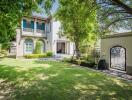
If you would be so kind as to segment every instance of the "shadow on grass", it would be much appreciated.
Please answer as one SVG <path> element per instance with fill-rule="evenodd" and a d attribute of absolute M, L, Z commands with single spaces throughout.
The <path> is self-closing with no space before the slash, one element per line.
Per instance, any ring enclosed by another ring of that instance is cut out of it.
<path fill-rule="evenodd" d="M 0 90 L 3 91 L 3 100 L 7 99 L 12 100 L 12 99 L 17 100 L 94 100 L 98 99 L 105 100 L 131 100 L 132 98 L 132 94 L 131 96 L 132 90 L 132 84 L 107 76 L 104 75 L 97 72 L 92 71 L 77 67 L 73 67 L 66 63 L 58 62 L 48 62 L 36 61 L 33 63 L 49 64 L 53 66 L 46 69 L 42 67 L 40 67 L 30 68 L 26 70 L 19 66 L 14 66 L 0 65 L 0 79 L 1 81 L 0 86 Z"/>

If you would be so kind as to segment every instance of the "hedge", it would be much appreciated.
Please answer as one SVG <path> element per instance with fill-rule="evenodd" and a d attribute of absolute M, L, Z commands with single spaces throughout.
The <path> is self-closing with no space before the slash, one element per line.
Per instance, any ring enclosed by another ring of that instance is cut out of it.
<path fill-rule="evenodd" d="M 38 54 L 32 54 L 24 55 L 24 57 L 28 59 L 37 58 L 43 58 L 52 57 L 53 55 L 53 53 L 51 52 L 46 52 L 48 53 Z"/>

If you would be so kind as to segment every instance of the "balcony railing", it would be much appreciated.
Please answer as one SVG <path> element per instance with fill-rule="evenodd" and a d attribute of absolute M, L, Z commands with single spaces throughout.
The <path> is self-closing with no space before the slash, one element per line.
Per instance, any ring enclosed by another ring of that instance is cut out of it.
<path fill-rule="evenodd" d="M 23 28 L 23 31 L 28 32 L 34 32 L 34 29 L 30 28 Z"/>
<path fill-rule="evenodd" d="M 28 28 L 23 28 L 23 30 L 22 35 L 25 36 L 29 36 L 42 37 L 46 37 L 45 30 L 36 29 Z M 29 32 L 29 33 L 28 34 L 28 32 Z"/>
<path fill-rule="evenodd" d="M 44 30 L 36 29 L 36 32 L 39 33 L 44 33 Z"/>
<path fill-rule="evenodd" d="M 28 32 L 34 32 L 34 29 L 30 28 L 23 28 L 23 31 Z M 39 33 L 45 33 L 45 31 L 44 30 L 36 29 L 36 32 Z"/>

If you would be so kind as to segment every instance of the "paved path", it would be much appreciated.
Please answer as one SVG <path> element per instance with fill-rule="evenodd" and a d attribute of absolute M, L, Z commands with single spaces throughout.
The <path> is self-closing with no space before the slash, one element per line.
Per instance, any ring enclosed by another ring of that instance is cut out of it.
<path fill-rule="evenodd" d="M 116 70 L 102 70 L 100 71 L 110 75 L 120 77 L 122 79 L 127 80 L 132 82 L 132 76 L 127 74 L 124 72 L 123 72 Z"/>

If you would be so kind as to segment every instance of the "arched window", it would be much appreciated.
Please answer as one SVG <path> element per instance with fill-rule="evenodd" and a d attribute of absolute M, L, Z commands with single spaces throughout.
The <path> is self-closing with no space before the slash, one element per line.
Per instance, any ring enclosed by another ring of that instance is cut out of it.
<path fill-rule="evenodd" d="M 24 43 L 24 54 L 32 54 L 33 52 L 33 41 L 30 39 L 26 39 Z"/>
<path fill-rule="evenodd" d="M 110 51 L 110 67 L 116 69 L 124 71 L 126 70 L 126 49 L 123 47 L 119 46 L 115 46 L 111 48 Z"/>

